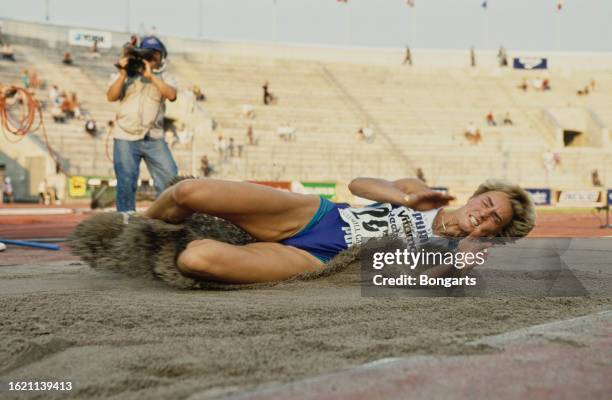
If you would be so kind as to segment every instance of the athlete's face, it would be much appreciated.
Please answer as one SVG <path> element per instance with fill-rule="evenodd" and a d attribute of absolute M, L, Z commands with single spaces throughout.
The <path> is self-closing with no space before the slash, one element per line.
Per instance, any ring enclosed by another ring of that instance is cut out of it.
<path fill-rule="evenodd" d="M 471 234 L 481 237 L 495 237 L 501 230 L 505 226 L 511 221 L 513 214 L 511 203 L 509 199 L 504 193 L 497 191 L 490 191 L 471 198 L 464 206 L 457 210 L 457 223 L 458 227 L 466 236 Z"/>

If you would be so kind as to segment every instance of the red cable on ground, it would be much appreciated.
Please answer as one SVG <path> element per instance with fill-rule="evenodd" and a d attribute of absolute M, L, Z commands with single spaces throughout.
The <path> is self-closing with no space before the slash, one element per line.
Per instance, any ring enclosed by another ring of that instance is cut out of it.
<path fill-rule="evenodd" d="M 36 132 L 40 128 L 42 128 L 42 135 L 49 154 L 54 161 L 58 172 L 62 172 L 68 176 L 61 163 L 56 153 L 52 148 L 49 142 L 48 136 L 44 122 L 43 113 L 40 104 L 33 94 L 26 89 L 14 86 L 0 90 L 0 127 L 7 140 L 12 143 L 17 143 L 24 139 L 30 133 Z M 10 109 L 19 107 L 18 116 L 14 116 Z M 33 128 L 37 113 L 39 121 L 37 126 Z M 15 135 L 18 138 L 14 139 Z"/>
<path fill-rule="evenodd" d="M 12 87 L 1 92 L 0 97 L 0 121 L 3 132 L 8 140 L 14 143 L 21 141 L 30 131 L 34 121 L 36 114 L 37 105 L 36 101 L 28 91 L 22 88 Z M 15 118 L 9 110 L 11 107 L 20 109 L 20 117 Z M 17 137 L 17 141 L 8 135 L 7 132 Z"/>

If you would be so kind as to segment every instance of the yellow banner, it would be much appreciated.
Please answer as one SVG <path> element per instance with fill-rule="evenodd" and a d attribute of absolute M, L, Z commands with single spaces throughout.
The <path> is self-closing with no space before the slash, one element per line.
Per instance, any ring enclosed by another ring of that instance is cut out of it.
<path fill-rule="evenodd" d="M 73 176 L 69 178 L 69 197 L 82 197 L 86 196 L 87 192 L 87 181 L 86 177 L 82 176 Z"/>

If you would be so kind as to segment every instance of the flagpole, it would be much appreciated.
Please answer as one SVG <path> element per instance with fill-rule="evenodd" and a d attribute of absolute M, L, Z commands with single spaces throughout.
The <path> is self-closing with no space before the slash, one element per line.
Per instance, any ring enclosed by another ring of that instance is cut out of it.
<path fill-rule="evenodd" d="M 278 10 L 278 0 L 273 0 L 274 14 L 274 40 L 277 44 L 279 41 L 279 34 L 278 29 L 279 31 Z"/>
<path fill-rule="evenodd" d="M 197 15 L 198 23 L 198 37 L 202 37 L 203 32 L 202 13 L 202 0 L 198 0 L 198 11 Z"/>
<path fill-rule="evenodd" d="M 483 49 L 487 49 L 488 45 L 489 27 L 488 4 L 488 3 L 485 2 L 484 10 L 484 14 L 483 35 Z"/>
<path fill-rule="evenodd" d="M 344 5 L 346 9 L 345 20 L 345 42 L 347 46 L 350 45 L 350 38 L 351 34 L 350 19 L 349 7 L 348 2 L 345 2 Z"/>
<path fill-rule="evenodd" d="M 417 47 L 416 46 L 416 17 L 414 9 L 414 7 L 410 7 L 409 9 L 410 17 L 410 26 L 411 24 L 410 36 L 411 44 L 409 45 L 413 48 Z"/>
<path fill-rule="evenodd" d="M 561 51 L 561 9 L 557 9 L 556 28 L 556 41 L 557 51 Z"/>

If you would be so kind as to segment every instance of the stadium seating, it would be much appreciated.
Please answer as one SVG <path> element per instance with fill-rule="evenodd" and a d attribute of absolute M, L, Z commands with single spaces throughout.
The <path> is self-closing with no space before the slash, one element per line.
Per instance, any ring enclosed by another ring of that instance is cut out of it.
<path fill-rule="evenodd" d="M 351 178 L 362 175 L 396 178 L 413 175 L 417 167 L 422 168 L 430 185 L 469 189 L 488 177 L 507 178 L 532 187 L 582 188 L 591 186 L 590 170 L 597 169 L 604 183 L 611 180 L 610 146 L 580 146 L 559 149 L 542 116 L 543 109 L 569 107 L 593 111 L 608 126 L 612 126 L 612 97 L 608 95 L 612 80 L 605 72 L 555 69 L 545 72 L 552 85 L 552 91 L 522 91 L 517 88 L 523 78 L 533 79 L 538 73 L 503 69 L 435 68 L 371 65 L 276 58 L 210 54 L 173 54 L 169 70 L 178 77 L 181 91 L 197 83 L 208 97 L 202 105 L 218 126 L 212 135 L 201 133 L 192 159 L 191 145 L 177 145 L 173 151 L 182 173 L 197 171 L 200 155 L 208 154 L 218 177 L 232 179 L 324 181 L 348 182 Z M 35 67 L 42 79 L 65 90 L 77 92 L 85 110 L 103 127 L 114 115 L 114 106 L 106 101 L 105 92 L 117 51 L 96 59 L 87 58 L 85 53 L 72 49 L 76 65 L 68 67 L 60 63 L 63 50 L 23 44 L 15 47 L 19 62 L 0 66 L 0 81 L 18 82 L 21 69 Z M 90 138 L 83 130 L 84 121 L 73 120 L 58 126 L 47 114 L 45 118 L 52 146 L 70 161 L 71 173 L 85 175 L 112 175 L 112 165 L 105 155 L 106 135 Z M 244 145 L 242 156 L 224 160 L 217 157 L 213 146 L 218 134 Z M 562 162 L 550 174 L 546 174 L 541 155 L 548 149 L 559 150 Z M 479 145 L 470 145 L 464 137 L 464 128 L 471 120 L 481 129 L 483 140 Z M 297 140 L 291 143 L 280 140 L 275 130 L 286 122 L 296 128 Z M 263 106 L 261 84 L 270 81 L 270 90 L 280 99 L 275 105 Z M 373 143 L 357 141 L 356 131 L 367 124 L 375 131 Z M 576 91 L 592 79 L 597 81 L 596 90 L 587 96 L 577 96 Z M 253 104 L 256 116 L 251 120 L 240 116 L 243 104 Z M 246 146 L 246 132 L 250 124 L 253 128 L 258 145 Z M 485 115 L 492 111 L 499 125 L 487 127 Z M 515 125 L 505 126 L 500 123 L 508 111 Z M 47 100 L 47 90 L 38 92 L 40 98 Z"/>

